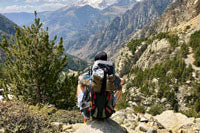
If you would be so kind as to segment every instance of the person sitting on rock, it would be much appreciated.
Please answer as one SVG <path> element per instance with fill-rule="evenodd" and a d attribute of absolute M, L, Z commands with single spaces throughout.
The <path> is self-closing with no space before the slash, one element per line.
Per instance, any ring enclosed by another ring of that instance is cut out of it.
<path fill-rule="evenodd" d="M 123 79 L 122 79 L 115 75 L 114 65 L 112 61 L 107 61 L 107 54 L 104 52 L 99 52 L 95 57 L 95 61 L 93 66 L 88 73 L 84 73 L 83 75 L 79 76 L 79 78 L 77 90 L 78 106 L 80 109 L 84 117 L 84 121 L 85 121 L 91 118 L 98 119 L 103 119 L 108 118 L 115 112 L 114 109 L 117 103 L 120 99 L 122 95 L 122 91 Z"/>

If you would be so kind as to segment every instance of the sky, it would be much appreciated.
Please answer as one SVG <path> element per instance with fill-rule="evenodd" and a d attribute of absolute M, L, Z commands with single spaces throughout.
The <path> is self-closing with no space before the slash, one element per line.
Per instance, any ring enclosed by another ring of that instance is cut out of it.
<path fill-rule="evenodd" d="M 76 0 L 0 0 L 0 13 L 4 13 L 17 12 L 32 12 L 32 13 L 36 10 L 37 12 L 46 11 L 52 11 L 63 7 L 73 2 L 78 1 Z"/>

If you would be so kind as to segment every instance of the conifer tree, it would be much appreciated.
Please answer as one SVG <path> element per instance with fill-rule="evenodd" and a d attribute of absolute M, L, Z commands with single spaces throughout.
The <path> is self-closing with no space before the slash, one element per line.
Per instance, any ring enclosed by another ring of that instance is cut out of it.
<path fill-rule="evenodd" d="M 53 40 L 49 40 L 48 27 L 45 31 L 42 27 L 42 24 L 39 18 L 37 18 L 37 14 L 35 11 L 35 22 L 29 27 L 22 27 L 22 28 L 15 26 L 16 31 L 15 38 L 10 41 L 4 37 L 0 45 L 6 54 L 5 70 L 8 77 L 1 81 L 4 91 L 4 97 L 8 93 L 15 96 L 19 100 L 27 102 L 31 104 L 44 103 L 48 103 L 55 104 L 59 101 L 63 101 L 63 96 L 67 96 L 64 94 L 70 94 L 76 85 L 76 81 L 74 77 L 70 77 L 67 75 L 61 76 L 63 71 L 67 64 L 66 56 L 64 54 L 63 40 L 61 38 L 57 45 L 56 43 L 56 35 Z M 59 79 L 62 77 L 64 80 Z M 68 103 L 65 100 L 64 103 Z"/>

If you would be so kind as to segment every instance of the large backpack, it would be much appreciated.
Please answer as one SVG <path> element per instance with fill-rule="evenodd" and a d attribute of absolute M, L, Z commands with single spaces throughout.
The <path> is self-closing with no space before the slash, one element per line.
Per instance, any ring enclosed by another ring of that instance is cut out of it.
<path fill-rule="evenodd" d="M 86 85 L 86 89 L 85 89 L 83 98 L 81 104 L 81 112 L 88 118 L 103 119 L 108 118 L 115 112 L 113 106 L 113 93 L 115 89 L 114 79 L 115 81 L 114 67 L 113 63 L 110 61 L 102 61 L 100 60 L 95 62 L 90 73 L 89 79 L 87 84 Z"/>

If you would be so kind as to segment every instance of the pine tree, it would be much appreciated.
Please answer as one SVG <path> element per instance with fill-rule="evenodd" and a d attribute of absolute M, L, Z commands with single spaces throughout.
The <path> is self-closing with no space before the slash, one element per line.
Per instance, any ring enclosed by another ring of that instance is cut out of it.
<path fill-rule="evenodd" d="M 55 104 L 59 101 L 67 102 L 60 99 L 62 98 L 74 91 L 76 84 L 76 80 L 74 76 L 69 77 L 66 73 L 63 78 L 62 72 L 67 64 L 66 56 L 64 54 L 63 40 L 62 39 L 56 44 L 57 37 L 55 36 L 53 40 L 49 40 L 48 27 L 45 31 L 42 27 L 42 24 L 39 18 L 37 18 L 37 14 L 35 11 L 35 22 L 29 27 L 22 27 L 22 28 L 15 26 L 16 31 L 15 38 L 10 41 L 4 37 L 0 45 L 0 49 L 1 47 L 7 55 L 7 59 L 5 63 L 5 69 L 7 76 L 7 78 L 1 81 L 4 91 L 4 95 L 9 94 L 13 95 L 19 100 L 21 100 L 31 104 L 44 103 L 50 103 Z M 62 77 L 64 80 L 59 79 Z"/>

